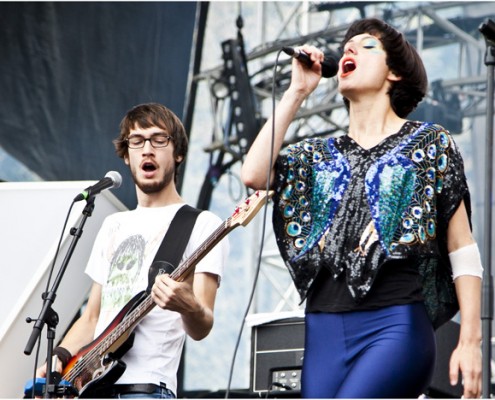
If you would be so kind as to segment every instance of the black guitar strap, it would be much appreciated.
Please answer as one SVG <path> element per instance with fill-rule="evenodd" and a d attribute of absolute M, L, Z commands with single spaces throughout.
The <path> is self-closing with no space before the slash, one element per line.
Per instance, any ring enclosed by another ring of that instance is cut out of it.
<path fill-rule="evenodd" d="M 173 219 L 156 254 L 153 262 L 149 269 L 148 280 L 148 285 L 147 292 L 149 293 L 154 282 L 156 275 L 164 273 L 171 273 L 179 264 L 184 252 L 196 220 L 202 210 L 190 206 L 186 204 L 179 209 Z"/>

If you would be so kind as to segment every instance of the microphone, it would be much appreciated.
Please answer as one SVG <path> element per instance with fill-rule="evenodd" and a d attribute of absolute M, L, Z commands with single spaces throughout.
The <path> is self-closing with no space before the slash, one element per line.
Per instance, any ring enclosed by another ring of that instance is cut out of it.
<path fill-rule="evenodd" d="M 109 171 L 102 179 L 93 185 L 88 187 L 84 191 L 80 193 L 74 198 L 74 202 L 80 201 L 82 200 L 86 200 L 91 197 L 96 195 L 105 189 L 118 188 L 121 186 L 122 181 L 122 177 L 118 172 L 114 171 Z"/>
<path fill-rule="evenodd" d="M 301 50 L 286 46 L 285 45 L 282 49 L 286 54 L 292 57 L 297 59 L 301 62 L 305 64 L 309 67 L 311 67 L 313 63 L 307 53 Z M 326 78 L 332 77 L 336 75 L 338 71 L 338 63 L 334 59 L 330 58 L 326 58 L 321 62 L 322 70 L 322 76 Z"/>

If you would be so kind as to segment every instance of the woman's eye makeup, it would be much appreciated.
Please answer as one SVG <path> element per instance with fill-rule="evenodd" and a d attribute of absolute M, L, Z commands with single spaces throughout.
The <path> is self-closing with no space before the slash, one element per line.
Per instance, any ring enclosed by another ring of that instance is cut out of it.
<path fill-rule="evenodd" d="M 367 38 L 363 40 L 362 43 L 363 48 L 368 49 L 374 49 L 378 51 L 381 50 L 381 44 L 378 39 L 372 38 Z"/>
<path fill-rule="evenodd" d="M 383 46 L 380 40 L 376 38 L 372 37 L 367 37 L 358 42 L 358 43 L 362 48 L 367 49 L 374 49 L 374 52 L 379 52 L 383 51 Z M 348 52 L 349 46 L 350 45 L 345 45 L 342 50 L 342 54 Z M 353 42 L 351 40 L 349 43 Z"/>

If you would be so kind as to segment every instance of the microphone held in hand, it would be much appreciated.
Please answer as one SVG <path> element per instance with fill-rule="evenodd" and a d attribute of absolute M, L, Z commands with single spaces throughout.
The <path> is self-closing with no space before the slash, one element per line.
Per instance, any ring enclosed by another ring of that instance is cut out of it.
<path fill-rule="evenodd" d="M 122 177 L 118 172 L 114 171 L 109 171 L 105 176 L 105 177 L 93 185 L 88 187 L 82 192 L 77 195 L 74 199 L 75 202 L 83 200 L 87 200 L 87 199 L 96 195 L 102 191 L 106 189 L 119 188 L 122 182 Z"/>
<path fill-rule="evenodd" d="M 292 57 L 297 59 L 301 62 L 305 64 L 309 67 L 311 67 L 313 63 L 311 60 L 309 55 L 305 52 L 301 50 L 286 46 L 281 49 L 287 54 Z M 326 58 L 321 62 L 322 70 L 322 76 L 326 78 L 332 77 L 336 75 L 338 71 L 338 65 L 337 61 L 331 58 Z"/>

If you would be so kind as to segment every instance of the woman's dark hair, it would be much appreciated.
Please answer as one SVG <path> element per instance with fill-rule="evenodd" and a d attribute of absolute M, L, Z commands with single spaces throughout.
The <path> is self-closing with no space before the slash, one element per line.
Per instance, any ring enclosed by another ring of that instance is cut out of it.
<path fill-rule="evenodd" d="M 128 138 L 131 129 L 138 127 L 145 129 L 155 126 L 163 129 L 167 134 L 171 136 L 174 146 L 174 158 L 182 157 L 181 161 L 176 161 L 175 180 L 177 177 L 177 172 L 178 168 L 185 158 L 188 150 L 188 139 L 183 125 L 179 118 L 170 110 L 166 107 L 157 103 L 138 104 L 126 113 L 120 124 L 120 133 L 118 138 L 113 141 L 118 156 L 124 159 L 128 154 L 128 147 L 126 139 Z"/>
<path fill-rule="evenodd" d="M 378 38 L 383 45 L 387 55 L 386 63 L 390 70 L 397 76 L 401 77 L 401 80 L 392 83 L 389 93 L 391 104 L 393 109 L 399 117 L 404 118 L 413 111 L 426 94 L 428 85 L 427 75 L 422 61 L 419 55 L 413 46 L 405 39 L 404 35 L 388 24 L 376 18 L 366 18 L 355 22 L 350 26 L 346 33 L 341 45 L 342 48 L 353 36 L 365 33 L 369 34 Z M 345 105 L 349 109 L 349 100 L 344 98 Z"/>

